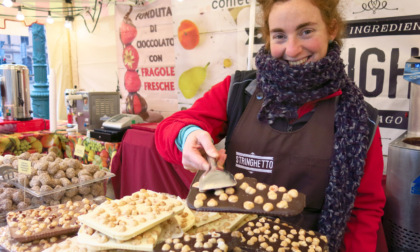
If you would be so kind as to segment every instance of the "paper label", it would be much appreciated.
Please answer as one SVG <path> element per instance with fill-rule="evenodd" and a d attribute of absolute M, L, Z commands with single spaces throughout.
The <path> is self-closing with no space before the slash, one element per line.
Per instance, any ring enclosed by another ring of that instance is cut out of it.
<path fill-rule="evenodd" d="M 30 175 L 31 173 L 31 161 L 23 160 L 19 159 L 18 162 L 18 172 L 23 174 Z"/>
<path fill-rule="evenodd" d="M 82 157 L 83 159 L 85 152 L 85 147 L 84 145 L 76 144 L 74 154 L 76 156 Z"/>

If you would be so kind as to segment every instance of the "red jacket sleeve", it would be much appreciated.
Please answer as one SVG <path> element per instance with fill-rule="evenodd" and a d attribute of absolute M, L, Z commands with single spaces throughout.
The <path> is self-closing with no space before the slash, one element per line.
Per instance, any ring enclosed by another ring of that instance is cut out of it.
<path fill-rule="evenodd" d="M 351 214 L 350 219 L 347 224 L 347 228 L 344 237 L 344 248 L 342 251 L 350 252 L 354 251 L 359 252 L 373 252 L 376 250 L 377 238 L 377 234 L 383 213 L 386 197 L 382 186 L 383 168 L 383 162 L 382 147 L 379 129 L 378 127 L 369 151 L 368 152 L 364 172 Z"/>
<path fill-rule="evenodd" d="M 192 124 L 197 126 L 210 133 L 215 143 L 218 143 L 225 136 L 227 116 L 227 100 L 231 77 L 227 76 L 223 81 L 215 85 L 199 99 L 187 110 L 179 111 L 168 117 L 158 124 L 155 134 L 155 141 L 156 147 L 160 155 L 167 161 L 176 164 L 182 165 L 182 155 L 175 144 L 175 140 L 177 137 L 180 130 L 184 127 Z"/>

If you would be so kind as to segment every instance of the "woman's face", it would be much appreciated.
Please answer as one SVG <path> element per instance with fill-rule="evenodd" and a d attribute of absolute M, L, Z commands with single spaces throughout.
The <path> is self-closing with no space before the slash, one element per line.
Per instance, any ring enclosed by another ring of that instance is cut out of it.
<path fill-rule="evenodd" d="M 320 10 L 308 0 L 290 0 L 285 2 L 276 2 L 273 6 L 269 16 L 270 42 L 271 55 L 275 58 L 283 59 L 293 66 L 317 61 L 324 57 L 327 53 L 329 40 L 333 40 L 337 32 L 329 33 L 327 27 L 322 18 Z"/>

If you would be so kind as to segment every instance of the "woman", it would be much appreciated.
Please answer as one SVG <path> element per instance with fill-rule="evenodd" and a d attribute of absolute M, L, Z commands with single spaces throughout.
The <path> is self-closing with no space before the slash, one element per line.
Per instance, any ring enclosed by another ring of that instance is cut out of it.
<path fill-rule="evenodd" d="M 302 227 L 312 229 L 328 236 L 330 251 L 375 251 L 378 227 L 383 213 L 385 197 L 381 184 L 383 161 L 379 130 L 376 126 L 377 111 L 366 103 L 361 92 L 346 74 L 340 54 L 341 37 L 343 22 L 337 10 L 338 0 L 259 0 L 264 14 L 264 34 L 266 45 L 257 53 L 256 60 L 257 72 L 238 72 L 213 87 L 188 110 L 177 112 L 159 124 L 156 133 L 156 145 L 161 155 L 170 162 L 181 163 L 187 169 L 209 169 L 209 164 L 203 159 L 204 154 L 217 158 L 219 167 L 223 166 L 233 173 L 240 172 L 256 178 L 261 182 L 297 189 L 306 194 L 307 200 Z M 213 143 L 218 142 L 226 136 L 226 150 L 217 151 Z"/>

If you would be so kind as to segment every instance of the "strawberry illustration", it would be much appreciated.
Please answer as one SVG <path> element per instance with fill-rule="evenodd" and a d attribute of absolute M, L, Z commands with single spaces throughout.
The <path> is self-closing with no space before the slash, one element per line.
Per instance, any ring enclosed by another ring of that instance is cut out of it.
<path fill-rule="evenodd" d="M 124 81 L 124 85 L 126 89 L 129 93 L 136 92 L 140 89 L 141 85 L 141 81 L 137 72 L 132 70 L 128 70 L 125 74 Z"/>
<path fill-rule="evenodd" d="M 120 30 L 119 28 L 121 42 L 125 45 L 127 45 L 131 44 L 137 35 L 137 30 L 132 21 L 129 17 L 134 7 L 130 6 L 130 10 L 128 11 L 124 17 L 123 21 L 120 26 Z"/>
<path fill-rule="evenodd" d="M 132 45 L 128 45 L 124 48 L 123 53 L 123 58 L 124 66 L 129 70 L 136 70 L 139 62 L 139 55 L 136 49 Z"/>

